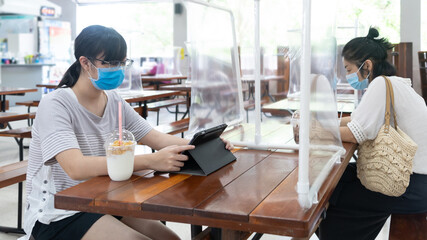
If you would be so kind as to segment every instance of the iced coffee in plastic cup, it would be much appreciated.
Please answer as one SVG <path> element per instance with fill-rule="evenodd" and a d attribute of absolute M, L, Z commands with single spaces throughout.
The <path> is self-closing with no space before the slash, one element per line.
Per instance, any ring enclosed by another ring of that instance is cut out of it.
<path fill-rule="evenodd" d="M 293 129 L 294 139 L 295 143 L 299 144 L 299 128 L 300 112 L 301 111 L 297 110 L 293 112 L 291 120 L 291 125 L 292 123 Z"/>
<path fill-rule="evenodd" d="M 122 181 L 126 180 L 130 178 L 133 172 L 134 168 L 134 154 L 136 142 L 135 142 L 133 134 L 127 130 L 123 130 L 121 142 L 119 136 L 119 131 L 115 131 L 108 136 L 105 143 L 107 163 L 107 168 L 109 177 L 114 181 Z"/>

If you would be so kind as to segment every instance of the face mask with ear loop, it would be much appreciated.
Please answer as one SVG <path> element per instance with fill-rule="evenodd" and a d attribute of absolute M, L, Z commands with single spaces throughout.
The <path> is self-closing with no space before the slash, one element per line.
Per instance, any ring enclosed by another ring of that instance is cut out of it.
<path fill-rule="evenodd" d="M 96 89 L 100 90 L 110 90 L 115 89 L 121 85 L 124 79 L 125 75 L 124 67 L 118 66 L 119 67 L 101 68 L 97 68 L 93 63 L 89 61 L 92 65 L 93 66 L 97 69 L 98 79 L 93 79 L 88 70 L 89 78 Z"/>
<path fill-rule="evenodd" d="M 365 61 L 359 68 L 356 72 L 346 75 L 346 78 L 348 82 L 353 88 L 358 90 L 362 90 L 368 87 L 369 83 L 368 77 L 370 76 L 370 71 L 367 77 L 363 80 L 361 81 L 360 82 L 357 74 L 365 63 L 367 62 Z"/>

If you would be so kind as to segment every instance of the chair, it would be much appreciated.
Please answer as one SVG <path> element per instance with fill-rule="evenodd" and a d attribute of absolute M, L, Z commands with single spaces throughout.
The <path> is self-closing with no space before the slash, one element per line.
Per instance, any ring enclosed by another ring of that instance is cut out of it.
<path fill-rule="evenodd" d="M 281 100 L 287 98 L 288 90 L 289 92 L 290 71 L 290 59 L 288 55 L 287 56 L 289 49 L 288 47 L 280 47 L 279 45 L 277 52 L 278 52 L 277 65 L 278 66 L 277 70 L 277 74 L 278 76 L 282 76 L 283 74 L 283 80 L 281 80 L 277 82 L 277 86 L 276 93 L 272 94 L 274 98 L 276 101 Z"/>
<path fill-rule="evenodd" d="M 427 51 L 420 51 L 418 52 L 419 66 L 420 74 L 421 86 L 422 96 L 427 104 Z"/>
<path fill-rule="evenodd" d="M 394 45 L 393 49 L 389 50 L 388 55 L 388 61 L 395 66 L 396 70 L 396 75 L 402 77 L 406 78 L 410 78 L 412 81 L 413 73 L 412 75 L 413 70 L 412 68 L 413 64 L 412 59 L 412 42 L 400 42 L 402 43 L 394 44 Z"/>
<path fill-rule="evenodd" d="M 421 213 L 419 214 L 392 214 L 390 228 L 389 240 L 399 240 L 404 239 L 408 240 L 427 239 L 427 213 Z"/>

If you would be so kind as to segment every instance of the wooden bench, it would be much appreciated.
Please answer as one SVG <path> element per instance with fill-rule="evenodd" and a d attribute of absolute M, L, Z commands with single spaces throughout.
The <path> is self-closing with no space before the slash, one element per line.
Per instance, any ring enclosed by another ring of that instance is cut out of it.
<path fill-rule="evenodd" d="M 0 112 L 0 129 L 3 129 L 7 127 L 9 122 L 21 120 L 25 120 L 31 118 L 30 113 L 20 113 L 4 112 Z"/>
<path fill-rule="evenodd" d="M 189 118 L 185 118 L 181 120 L 180 120 L 170 123 L 162 124 L 155 127 L 153 128 L 156 130 L 165 133 L 173 135 L 180 133 L 182 134 L 189 129 Z"/>
<path fill-rule="evenodd" d="M 23 161 L 23 150 L 24 148 L 23 143 L 23 139 L 26 138 L 31 138 L 31 127 L 27 127 L 15 129 L 12 129 L 8 122 L 15 121 L 29 119 L 34 119 L 35 117 L 35 113 L 24 113 L 24 114 L 5 112 L 0 112 L 0 128 L 4 129 L 7 125 L 8 127 L 9 125 L 9 130 L 0 131 L 0 136 L 3 137 L 13 137 L 17 143 L 19 147 L 19 159 Z"/>
<path fill-rule="evenodd" d="M 27 106 L 27 112 L 30 113 L 31 107 L 38 107 L 40 102 L 40 101 L 35 100 L 37 101 L 33 101 L 17 102 L 14 104 L 18 105 Z M 28 120 L 28 126 L 31 126 L 32 124 L 32 120 L 30 117 Z"/>
<path fill-rule="evenodd" d="M 253 110 L 255 107 L 255 100 L 246 100 L 248 101 L 244 101 L 244 108 L 246 112 L 247 122 L 249 122 L 249 110 Z M 262 99 L 261 102 L 261 106 L 266 103 L 268 102 L 268 100 Z"/>
<path fill-rule="evenodd" d="M 14 184 L 19 183 L 18 188 L 18 214 L 17 227 L 15 228 L 10 227 L 0 226 L 0 232 L 11 233 L 16 233 L 23 234 L 24 232 L 22 228 L 22 210 L 23 188 L 23 184 L 22 182 L 26 180 L 27 167 L 28 163 L 27 161 L 20 161 L 20 162 L 9 164 L 4 166 L 0 166 L 0 188 L 6 187 Z"/>
<path fill-rule="evenodd" d="M 180 99 L 174 98 L 176 99 L 170 99 L 153 102 L 147 104 L 147 110 L 150 111 L 156 111 L 157 113 L 157 126 L 159 123 L 159 112 L 161 108 L 165 108 L 172 106 L 176 106 L 175 115 L 175 121 L 177 121 L 178 120 L 179 104 L 187 104 L 187 101 L 184 99 Z"/>
<path fill-rule="evenodd" d="M 2 108 L 2 104 L 1 104 L 0 105 L 0 111 L 4 111 L 10 110 L 9 109 L 9 100 L 6 100 L 5 105 L 5 109 L 3 110 Z M 0 104 L 1 102 L 0 100 Z"/>
<path fill-rule="evenodd" d="M 187 131 L 189 126 L 189 118 L 185 118 L 174 122 L 168 123 L 163 124 L 155 126 L 154 129 L 156 129 L 156 130 L 164 133 L 173 135 Z M 134 106 L 133 109 L 142 116 L 142 111 L 143 111 L 142 107 L 138 106 Z"/>
<path fill-rule="evenodd" d="M 133 106 L 133 109 L 141 116 L 143 116 L 143 107 L 141 106 Z"/>
<path fill-rule="evenodd" d="M 403 240 L 401 239 L 410 240 L 416 240 L 427 239 L 427 213 L 423 213 L 419 214 L 392 214 L 390 227 L 389 240 Z"/>
<path fill-rule="evenodd" d="M 14 137 L 16 140 L 18 144 L 19 148 L 19 160 L 23 161 L 23 152 L 24 148 L 23 143 L 23 139 L 27 138 L 31 138 L 31 127 L 24 127 L 22 128 L 12 129 L 1 131 L 0 132 L 0 137 Z"/>
<path fill-rule="evenodd" d="M 277 101 L 287 98 L 287 96 L 288 92 L 277 92 L 279 93 L 272 94 L 272 95 L 276 101 Z"/>
<path fill-rule="evenodd" d="M 19 105 L 27 106 L 28 108 L 28 112 L 30 112 L 30 108 L 33 107 L 38 107 L 39 103 L 41 102 L 39 101 L 27 101 L 23 102 L 17 102 L 14 104 Z"/>

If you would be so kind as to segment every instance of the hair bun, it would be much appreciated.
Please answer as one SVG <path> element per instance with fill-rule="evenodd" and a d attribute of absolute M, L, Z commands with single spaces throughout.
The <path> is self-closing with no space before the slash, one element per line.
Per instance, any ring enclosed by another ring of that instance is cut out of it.
<path fill-rule="evenodd" d="M 374 39 L 379 36 L 379 33 L 377 29 L 375 28 L 370 27 L 369 30 L 368 35 L 366 37 L 369 39 Z"/>

